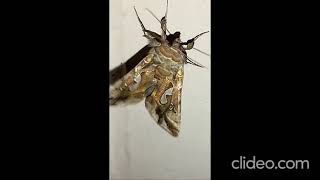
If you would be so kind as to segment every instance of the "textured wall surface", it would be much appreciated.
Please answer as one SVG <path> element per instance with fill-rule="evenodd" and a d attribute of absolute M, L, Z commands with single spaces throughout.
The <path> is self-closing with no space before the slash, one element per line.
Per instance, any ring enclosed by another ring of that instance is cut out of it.
<path fill-rule="evenodd" d="M 151 118 L 144 106 L 144 102 L 131 106 L 110 107 L 110 173 L 112 179 L 210 179 L 210 173 L 210 70 L 210 57 L 202 54 L 194 50 L 188 51 L 188 56 L 206 66 L 206 69 L 186 64 L 184 69 L 185 73 L 182 97 L 182 121 L 180 133 L 178 138 L 174 138 L 156 124 Z M 160 19 L 165 13 L 166 0 L 110 0 L 110 69 L 125 61 L 133 55 L 148 42 L 144 37 L 132 6 L 135 6 L 146 28 L 155 31 L 160 32 L 160 23 L 144 9 L 149 7 Z M 204 31 L 210 30 L 210 0 L 169 0 L 168 22 L 167 26 L 170 32 L 181 31 L 181 39 L 185 41 Z M 197 40 L 194 46 L 203 51 L 210 53 L 210 32 Z"/>

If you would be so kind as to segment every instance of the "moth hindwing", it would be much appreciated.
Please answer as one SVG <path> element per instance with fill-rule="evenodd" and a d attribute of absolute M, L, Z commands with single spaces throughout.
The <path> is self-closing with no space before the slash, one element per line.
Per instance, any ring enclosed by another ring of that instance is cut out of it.
<path fill-rule="evenodd" d="M 142 49 L 125 63 L 110 71 L 110 81 L 113 86 L 110 93 L 109 102 L 110 105 L 116 105 L 120 103 L 131 104 L 137 103 L 145 99 L 145 107 L 156 122 L 165 130 L 170 134 L 175 137 L 179 135 L 181 120 L 181 98 L 184 70 L 184 64 L 189 63 L 200 67 L 204 67 L 188 57 L 186 51 L 192 49 L 196 39 L 207 32 L 202 33 L 185 42 L 181 41 L 180 36 L 180 32 L 176 32 L 171 34 L 167 28 L 167 23 L 168 1 L 165 16 L 159 21 L 161 26 L 161 34 L 146 29 L 139 16 L 135 8 L 134 9 L 135 12 L 143 32 L 143 36 L 149 40 L 149 44 Z"/>

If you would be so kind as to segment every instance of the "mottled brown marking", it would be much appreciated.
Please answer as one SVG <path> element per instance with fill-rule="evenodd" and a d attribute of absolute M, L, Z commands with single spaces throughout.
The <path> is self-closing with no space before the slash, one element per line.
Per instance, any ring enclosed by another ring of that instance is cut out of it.
<path fill-rule="evenodd" d="M 145 46 L 143 51 L 144 55 L 138 64 L 136 59 L 118 69 L 112 74 L 114 78 L 112 84 L 115 84 L 109 99 L 110 105 L 114 105 L 119 102 L 130 103 L 137 103 L 144 99 L 146 108 L 155 121 L 165 130 L 170 134 L 175 137 L 179 135 L 181 120 L 181 100 L 183 79 L 184 69 L 184 65 L 187 61 L 186 56 L 186 52 L 182 45 L 189 45 L 191 42 L 183 43 L 180 39 L 180 32 L 176 32 L 172 34 L 167 35 L 166 16 L 161 19 L 161 35 L 146 29 L 138 16 L 138 19 L 143 30 L 144 36 L 150 41 L 149 46 Z M 122 79 L 114 75 L 116 72 L 123 74 L 125 73 Z M 172 93 L 165 92 L 169 89 L 172 88 Z M 133 80 L 139 76 L 139 80 L 135 81 Z M 128 85 L 133 88 L 128 89 Z M 161 96 L 163 100 L 161 105 Z"/>

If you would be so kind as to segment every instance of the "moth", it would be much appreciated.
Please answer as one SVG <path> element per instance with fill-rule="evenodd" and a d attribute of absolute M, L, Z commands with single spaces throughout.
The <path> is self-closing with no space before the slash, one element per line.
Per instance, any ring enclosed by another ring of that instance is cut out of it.
<path fill-rule="evenodd" d="M 148 39 L 149 43 L 125 63 L 110 71 L 110 85 L 112 85 L 109 98 L 109 106 L 117 105 L 121 103 L 128 104 L 135 104 L 145 100 L 145 106 L 149 113 L 156 122 L 161 127 L 176 138 L 179 134 L 181 122 L 181 99 L 185 64 L 191 64 L 200 67 L 205 67 L 188 57 L 186 50 L 192 50 L 196 40 L 201 36 L 209 31 L 204 32 L 184 42 L 180 38 L 180 32 L 170 33 L 167 26 L 168 0 L 167 1 L 165 16 L 159 20 L 152 12 L 148 10 L 160 23 L 161 27 L 160 34 L 150 30 L 146 29 L 134 6 L 134 10 L 143 32 L 143 36 Z"/>

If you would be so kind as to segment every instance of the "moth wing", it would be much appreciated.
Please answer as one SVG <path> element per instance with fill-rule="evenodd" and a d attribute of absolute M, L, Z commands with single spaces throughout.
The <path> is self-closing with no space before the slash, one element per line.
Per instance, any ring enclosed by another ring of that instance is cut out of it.
<path fill-rule="evenodd" d="M 134 55 L 124 63 L 120 65 L 109 71 L 109 84 L 112 85 L 118 81 L 140 63 L 148 54 L 151 48 L 148 44 L 141 49 Z"/>
<path fill-rule="evenodd" d="M 157 123 L 159 125 L 170 134 L 176 138 L 179 134 L 181 121 L 181 97 L 182 93 L 183 73 L 182 67 L 172 78 L 166 76 L 159 78 L 157 84 L 154 89 L 152 93 L 148 96 L 147 96 L 145 100 L 145 104 L 146 108 L 150 114 Z"/>
<path fill-rule="evenodd" d="M 118 103 L 133 104 L 137 103 L 143 100 L 146 96 L 146 92 L 149 87 L 154 85 L 154 80 L 153 76 L 154 72 L 154 68 L 152 65 L 153 54 L 150 53 L 145 57 L 134 67 L 130 71 L 120 78 L 115 81 L 111 87 L 111 90 L 109 98 L 109 105 L 117 105 Z"/>

